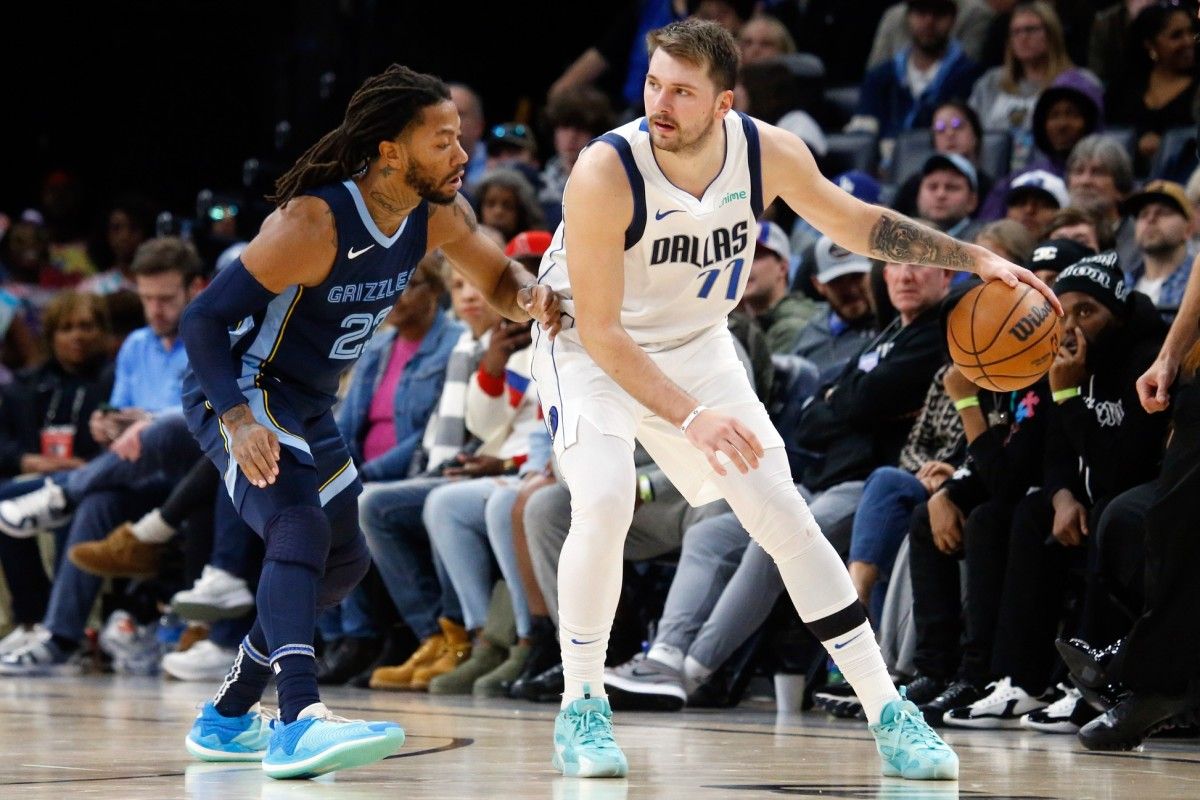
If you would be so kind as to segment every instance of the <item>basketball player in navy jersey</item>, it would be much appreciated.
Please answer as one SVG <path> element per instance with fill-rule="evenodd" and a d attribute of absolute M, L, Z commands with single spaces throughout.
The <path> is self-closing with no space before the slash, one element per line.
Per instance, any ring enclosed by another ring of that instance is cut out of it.
<path fill-rule="evenodd" d="M 265 541 L 265 559 L 257 593 L 257 617 L 216 697 L 202 708 L 185 744 L 199 759 L 262 761 L 265 773 L 274 778 L 299 778 L 369 763 L 393 754 L 403 743 L 403 731 L 397 723 L 350 721 L 332 715 L 319 699 L 312 639 L 318 610 L 338 603 L 363 577 L 370 561 L 355 506 L 362 485 L 330 412 L 341 375 L 353 365 L 402 292 L 416 264 L 428 251 L 439 247 L 502 315 L 519 322 L 536 316 L 548 335 L 558 332 L 558 300 L 548 287 L 524 286 L 524 270 L 477 229 L 474 213 L 459 192 L 467 156 L 458 143 L 460 120 L 445 83 L 395 64 L 364 83 L 351 99 L 343 123 L 313 146 L 278 182 L 274 211 L 242 253 L 187 310 L 181 328 L 192 370 L 184 382 L 184 409 L 191 430 L 220 471 L 236 511 Z M 272 723 L 257 705 L 272 671 L 276 679 L 281 719 Z"/>
<path fill-rule="evenodd" d="M 555 727 L 553 765 L 568 776 L 625 776 L 628 762 L 613 737 L 603 678 L 605 653 L 620 589 L 623 539 L 633 513 L 636 482 L 632 448 L 636 437 L 691 504 L 725 498 L 750 534 L 775 560 L 796 610 L 835 660 L 862 702 L 883 763 L 883 774 L 915 779 L 956 779 L 959 759 L 894 687 L 844 564 L 822 534 L 793 483 L 782 441 L 752 389 L 732 345 L 725 318 L 742 297 L 754 251 L 757 216 L 778 197 L 845 249 L 875 258 L 973 272 L 988 280 L 1031 284 L 1062 311 L 1050 290 L 1029 271 L 879 207 L 862 203 L 821 176 L 807 147 L 796 136 L 731 111 L 739 55 L 732 37 L 716 24 L 686 20 L 649 33 L 650 63 L 644 89 L 646 116 L 606 134 L 583 151 L 566 187 L 563 221 L 542 264 L 539 281 L 563 294 L 564 316 L 576 320 L 554 340 L 537 333 L 534 372 L 561 472 L 570 488 L 573 520 L 560 560 L 558 583 L 565 691 Z"/>

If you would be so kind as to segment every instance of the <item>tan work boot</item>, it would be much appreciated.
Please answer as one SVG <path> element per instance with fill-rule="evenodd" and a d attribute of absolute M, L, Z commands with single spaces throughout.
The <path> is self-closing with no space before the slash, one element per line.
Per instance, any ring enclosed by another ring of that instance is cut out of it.
<path fill-rule="evenodd" d="M 373 689 L 405 690 L 409 689 L 416 669 L 432 665 L 445 649 L 446 641 L 444 634 L 438 633 L 425 639 L 409 658 L 400 666 L 383 666 L 373 670 L 368 686 Z"/>
<path fill-rule="evenodd" d="M 469 658 L 472 650 L 469 634 L 465 628 L 446 618 L 438 618 L 445 640 L 442 651 L 432 663 L 414 670 L 412 681 L 408 688 L 414 691 L 426 691 L 432 678 L 452 671 Z"/>
<path fill-rule="evenodd" d="M 102 577 L 151 577 L 157 574 L 160 555 L 165 545 L 143 543 L 134 536 L 131 523 L 126 522 L 115 529 L 102 540 L 77 544 L 68 551 L 68 559 L 81 570 Z"/>
<path fill-rule="evenodd" d="M 182 633 L 176 647 L 176 652 L 186 652 L 194 645 L 199 642 L 207 639 L 209 635 L 209 628 L 206 624 L 190 623 Z"/>

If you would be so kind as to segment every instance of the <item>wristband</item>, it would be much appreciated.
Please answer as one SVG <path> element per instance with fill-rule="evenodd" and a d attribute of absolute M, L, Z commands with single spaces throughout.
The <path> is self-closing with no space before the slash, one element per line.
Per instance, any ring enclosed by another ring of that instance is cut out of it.
<path fill-rule="evenodd" d="M 655 495 L 652 483 L 648 475 L 640 474 L 637 476 L 638 498 L 643 503 L 649 503 L 654 501 Z"/>
<path fill-rule="evenodd" d="M 1077 386 L 1052 392 L 1052 398 L 1055 403 L 1058 404 L 1062 403 L 1069 399 L 1080 396 L 1081 392 L 1080 388 Z"/>
<path fill-rule="evenodd" d="M 960 412 L 968 408 L 976 407 L 980 407 L 980 398 L 976 395 L 966 397 L 954 402 L 954 408 Z"/>
<path fill-rule="evenodd" d="M 691 411 L 680 425 L 680 431 L 686 434 L 688 428 L 700 414 L 709 409 L 703 405 L 699 405 Z"/>

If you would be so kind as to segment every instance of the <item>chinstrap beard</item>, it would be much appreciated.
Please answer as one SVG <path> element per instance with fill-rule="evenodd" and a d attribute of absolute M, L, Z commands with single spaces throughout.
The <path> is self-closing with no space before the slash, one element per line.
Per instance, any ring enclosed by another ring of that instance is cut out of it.
<path fill-rule="evenodd" d="M 411 162 L 405 173 L 405 182 L 423 199 L 438 205 L 449 205 L 453 204 L 457 195 L 457 190 L 445 187 L 447 183 L 464 173 L 461 168 L 453 172 L 440 180 L 433 180 L 419 170 L 415 162 Z"/>

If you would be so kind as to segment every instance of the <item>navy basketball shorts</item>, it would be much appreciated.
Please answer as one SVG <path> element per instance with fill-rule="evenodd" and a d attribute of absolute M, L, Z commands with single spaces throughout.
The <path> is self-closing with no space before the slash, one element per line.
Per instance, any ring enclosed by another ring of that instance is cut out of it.
<path fill-rule="evenodd" d="M 267 522 L 284 507 L 302 502 L 326 508 L 337 498 L 339 502 L 326 510 L 341 513 L 357 508 L 355 503 L 346 503 L 362 492 L 362 483 L 330 410 L 326 409 L 308 417 L 304 414 L 305 400 L 288 392 L 284 384 L 273 382 L 273 389 L 252 388 L 243 390 L 255 420 L 277 436 L 281 446 L 280 471 L 274 484 L 262 490 L 250 483 L 231 455 L 228 431 L 206 402 L 184 410 L 189 428 L 208 457 L 218 467 L 224 485 L 239 515 L 261 536 Z M 315 482 L 309 470 L 315 470 Z"/>

